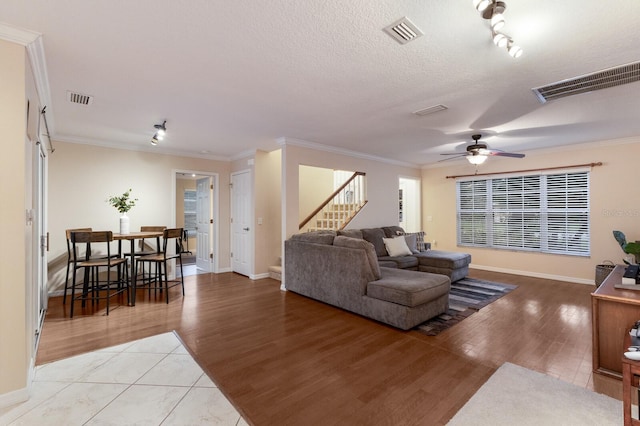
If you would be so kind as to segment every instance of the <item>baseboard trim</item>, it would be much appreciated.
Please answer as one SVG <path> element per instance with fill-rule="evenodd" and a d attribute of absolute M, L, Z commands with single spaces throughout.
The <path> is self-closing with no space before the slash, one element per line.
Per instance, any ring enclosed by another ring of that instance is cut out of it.
<path fill-rule="evenodd" d="M 252 274 L 248 277 L 253 280 L 258 280 L 268 278 L 270 278 L 270 276 L 268 272 L 267 273 L 257 274 Z"/>
<path fill-rule="evenodd" d="M 29 387 L 24 388 L 13 391 L 8 392 L 0 395 L 0 409 L 6 408 L 11 406 L 17 404 L 27 401 L 29 398 Z"/>
<path fill-rule="evenodd" d="M 528 271 L 515 270 L 511 269 L 494 267 L 481 265 L 470 264 L 469 267 L 471 268 L 488 271 L 495 272 L 517 275 L 540 278 L 573 283 L 595 286 L 595 280 L 564 276 L 540 273 Z"/>

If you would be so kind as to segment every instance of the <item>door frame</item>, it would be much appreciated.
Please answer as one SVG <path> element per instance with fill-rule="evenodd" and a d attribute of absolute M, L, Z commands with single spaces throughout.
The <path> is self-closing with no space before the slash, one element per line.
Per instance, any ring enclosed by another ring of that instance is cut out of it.
<path fill-rule="evenodd" d="M 174 227 L 177 221 L 176 212 L 176 201 L 177 193 L 176 182 L 179 174 L 193 174 L 204 177 L 210 177 L 213 185 L 212 200 L 213 205 L 210 212 L 213 222 L 212 230 L 213 234 L 213 241 L 212 250 L 214 254 L 213 257 L 212 273 L 219 273 L 219 186 L 219 175 L 216 173 L 203 171 L 184 169 L 172 169 L 172 222 Z"/>

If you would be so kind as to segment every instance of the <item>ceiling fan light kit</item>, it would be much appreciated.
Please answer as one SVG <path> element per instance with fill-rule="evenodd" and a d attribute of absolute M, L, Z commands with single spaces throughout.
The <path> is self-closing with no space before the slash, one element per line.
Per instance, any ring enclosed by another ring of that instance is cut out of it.
<path fill-rule="evenodd" d="M 470 163 L 474 165 L 480 165 L 484 163 L 486 161 L 487 157 L 486 155 L 478 154 L 471 154 L 473 155 L 469 155 L 466 157 L 469 162 Z"/>
<path fill-rule="evenodd" d="M 487 145 L 478 141 L 482 136 L 481 134 L 475 134 L 470 137 L 473 139 L 474 143 L 466 147 L 466 153 L 444 153 L 440 155 L 444 155 L 453 156 L 439 161 L 444 161 L 465 156 L 470 163 L 477 166 L 483 164 L 489 156 L 501 156 L 515 158 L 523 158 L 525 154 L 507 152 L 496 149 L 489 149 Z"/>
<path fill-rule="evenodd" d="M 495 45 L 501 48 L 506 48 L 510 56 L 514 58 L 517 58 L 521 56 L 523 52 L 522 48 L 514 44 L 513 39 L 500 31 L 505 25 L 504 15 L 503 14 L 506 8 L 506 3 L 502 1 L 492 0 L 473 0 L 473 4 L 476 9 L 481 15 L 483 19 L 490 20 L 491 36 Z"/>

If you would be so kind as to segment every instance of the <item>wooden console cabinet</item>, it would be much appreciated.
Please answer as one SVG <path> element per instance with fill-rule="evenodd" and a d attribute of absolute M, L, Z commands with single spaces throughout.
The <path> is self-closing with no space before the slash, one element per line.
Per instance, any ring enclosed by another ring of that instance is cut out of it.
<path fill-rule="evenodd" d="M 622 379 L 622 358 L 625 347 L 625 337 L 636 321 L 640 319 L 640 284 L 637 290 L 618 289 L 614 286 L 621 283 L 625 268 L 625 265 L 617 265 L 611 273 L 592 295 L 592 320 L 593 372 L 618 379 Z"/>

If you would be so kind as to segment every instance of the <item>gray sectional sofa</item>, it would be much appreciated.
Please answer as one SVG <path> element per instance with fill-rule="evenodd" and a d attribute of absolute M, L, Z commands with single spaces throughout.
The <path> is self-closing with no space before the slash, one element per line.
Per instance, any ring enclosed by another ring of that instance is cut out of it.
<path fill-rule="evenodd" d="M 450 279 L 446 275 L 410 270 L 419 268 L 419 260 L 414 266 L 406 268 L 380 266 L 379 259 L 373 244 L 363 238 L 355 238 L 330 231 L 320 231 L 294 235 L 285 242 L 285 253 L 284 282 L 286 289 L 405 330 L 447 311 L 450 286 Z"/>
<path fill-rule="evenodd" d="M 450 278 L 451 282 L 457 281 L 468 275 L 468 268 L 471 261 L 471 255 L 466 253 L 432 250 L 427 242 L 421 248 L 419 241 L 412 243 L 407 240 L 413 254 L 393 257 L 388 254 L 383 238 L 391 238 L 401 235 L 412 236 L 420 233 L 406 233 L 400 226 L 389 226 L 387 227 L 360 229 L 351 229 L 338 231 L 336 235 L 341 235 L 363 239 L 373 244 L 380 266 L 394 268 L 407 269 L 446 275 Z"/>

